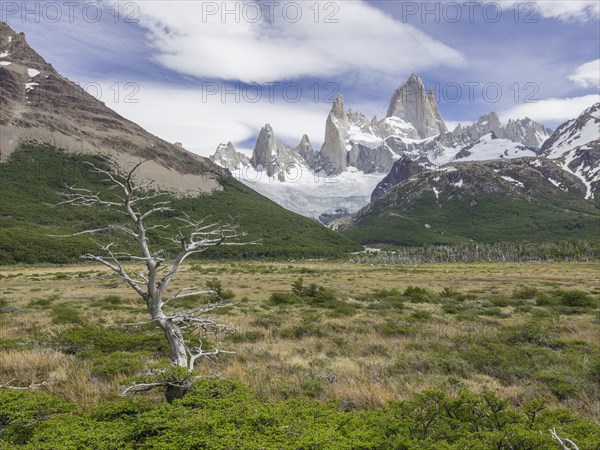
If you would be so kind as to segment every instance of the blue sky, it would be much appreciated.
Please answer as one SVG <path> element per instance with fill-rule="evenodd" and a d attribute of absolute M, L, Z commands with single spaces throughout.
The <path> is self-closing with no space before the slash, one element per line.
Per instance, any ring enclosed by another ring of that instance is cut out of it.
<path fill-rule="evenodd" d="M 16 30 L 25 32 L 29 43 L 66 77 L 91 88 L 110 107 L 168 141 L 181 141 L 188 149 L 208 156 L 220 142 L 233 141 L 238 149 L 250 150 L 261 126 L 268 122 L 287 145 L 296 145 L 305 132 L 318 150 L 323 140 L 325 121 L 333 96 L 343 93 L 347 107 L 380 117 L 385 115 L 392 92 L 414 72 L 422 76 L 428 89 L 436 91 L 442 113 L 451 128 L 458 122 L 469 123 L 488 112 L 496 111 L 503 120 L 528 116 L 552 127 L 574 116 L 598 99 L 600 63 L 599 2 L 591 1 L 497 2 L 471 2 L 341 1 L 255 2 L 149 1 L 135 2 L 110 0 L 97 2 L 82 1 L 71 10 L 68 2 L 2 2 L 0 18 Z"/>

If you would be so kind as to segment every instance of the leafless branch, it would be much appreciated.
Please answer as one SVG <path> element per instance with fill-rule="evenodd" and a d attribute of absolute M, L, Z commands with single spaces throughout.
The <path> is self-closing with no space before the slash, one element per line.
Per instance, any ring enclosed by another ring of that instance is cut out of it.
<path fill-rule="evenodd" d="M 18 380 L 14 379 L 13 379 L 4 384 L 0 384 L 0 388 L 12 389 L 13 390 L 25 390 L 34 389 L 38 388 L 47 384 L 46 382 L 32 383 L 28 386 L 14 386 L 13 383 Z"/>
<path fill-rule="evenodd" d="M 550 430 L 549 431 L 552 436 L 559 444 L 563 450 L 579 450 L 576 444 L 572 441 L 570 439 L 564 438 L 559 437 L 557 433 L 555 428 L 554 428 Z"/>

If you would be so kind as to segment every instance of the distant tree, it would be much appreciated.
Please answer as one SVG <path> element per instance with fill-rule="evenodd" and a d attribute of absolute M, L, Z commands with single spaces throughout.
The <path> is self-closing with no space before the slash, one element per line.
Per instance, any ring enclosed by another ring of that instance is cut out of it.
<path fill-rule="evenodd" d="M 205 315 L 219 308 L 230 306 L 213 290 L 199 290 L 195 288 L 182 288 L 172 295 L 168 295 L 169 286 L 177 272 L 188 257 L 220 245 L 233 246 L 251 244 L 239 240 L 247 234 L 238 231 L 238 226 L 231 223 L 210 222 L 205 219 L 195 220 L 184 212 L 172 220 L 179 224 L 174 233 L 164 236 L 170 225 L 160 224 L 148 225 L 149 221 L 163 214 L 174 214 L 170 201 L 164 200 L 165 193 L 151 189 L 150 182 L 137 182 L 135 175 L 143 161 L 127 172 L 121 174 L 114 164 L 104 168 L 89 163 L 92 171 L 103 176 L 113 189 L 106 195 L 68 185 L 63 195 L 64 200 L 54 206 L 71 205 L 81 207 L 96 207 L 124 214 L 124 221 L 100 228 L 85 230 L 68 236 L 109 233 L 124 236 L 130 240 L 137 252 L 121 252 L 116 241 L 100 244 L 98 254 L 85 254 L 81 258 L 102 264 L 110 269 L 137 293 L 145 303 L 151 319 L 162 331 L 169 344 L 172 357 L 172 365 L 181 368 L 179 379 L 137 384 L 129 387 L 122 394 L 144 391 L 160 386 L 166 386 L 166 396 L 168 401 L 183 397 L 191 385 L 191 374 L 198 359 L 228 352 L 215 348 L 203 349 L 202 340 L 197 338 L 195 345 L 183 335 L 195 336 L 200 332 L 221 332 L 226 328 Z M 186 297 L 198 296 L 209 293 L 209 303 L 190 310 L 180 311 L 170 308 L 176 301 Z M 170 258 L 164 248 L 154 249 L 148 232 L 162 232 L 160 237 L 176 249 Z M 124 261 L 137 261 L 144 264 L 145 269 L 132 275 L 122 263 Z"/>

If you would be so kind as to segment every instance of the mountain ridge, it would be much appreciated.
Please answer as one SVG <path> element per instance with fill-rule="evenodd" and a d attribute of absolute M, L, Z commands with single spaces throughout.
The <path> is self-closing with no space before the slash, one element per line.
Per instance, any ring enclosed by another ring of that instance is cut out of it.
<path fill-rule="evenodd" d="M 311 146 L 287 147 L 275 138 L 272 150 L 266 150 L 263 127 L 250 160 L 230 147 L 225 154 L 221 144 L 211 159 L 237 175 L 239 180 L 284 206 L 298 213 L 315 219 L 339 215 L 339 209 L 346 209 L 353 214 L 368 203 L 375 188 L 393 169 L 395 162 L 406 157 L 426 168 L 436 167 L 457 160 L 474 160 L 536 156 L 544 140 L 550 136 L 550 130 L 528 118 L 509 121 L 504 128 L 494 111 L 482 116 L 471 125 L 459 125 L 452 131 L 447 130 L 433 94 L 427 91 L 421 78 L 414 74 L 392 94 L 387 116 L 380 120 L 374 117 L 370 120 L 361 112 L 348 109 L 341 94 L 335 99 L 327 116 L 324 140 L 320 151 L 314 152 Z M 322 188 L 322 195 L 332 197 L 315 200 L 315 189 L 297 181 L 311 178 L 338 182 L 338 193 L 329 186 Z M 342 196 L 345 191 L 361 185 L 363 189 L 342 207 L 334 203 L 334 199 Z M 269 167 L 265 167 L 257 152 L 271 157 Z M 310 200 L 319 203 L 318 209 L 304 206 Z M 355 178 L 354 187 L 350 187 L 350 176 Z M 269 125 L 269 133 L 275 136 L 275 132 Z M 289 201 L 293 196 L 297 203 Z"/>
<path fill-rule="evenodd" d="M 208 192 L 221 189 L 217 178 L 225 174 L 222 168 L 209 160 L 158 138 L 133 122 L 119 115 L 75 83 L 62 76 L 40 55 L 28 45 L 24 33 L 17 33 L 5 23 L 0 22 L 0 89 L 3 93 L 0 104 L 0 160 L 5 161 L 18 146 L 21 141 L 51 142 L 68 151 L 92 154 L 102 153 L 123 167 L 129 166 L 143 160 L 148 160 L 140 169 L 141 176 L 154 179 L 158 186 L 184 194 L 196 192 Z"/>

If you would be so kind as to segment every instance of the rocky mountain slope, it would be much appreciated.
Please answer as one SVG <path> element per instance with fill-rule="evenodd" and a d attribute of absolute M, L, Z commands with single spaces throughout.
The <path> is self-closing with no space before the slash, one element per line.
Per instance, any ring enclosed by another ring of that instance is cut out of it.
<path fill-rule="evenodd" d="M 586 188 L 576 176 L 564 170 L 554 161 L 542 158 L 519 158 L 453 163 L 436 170 L 427 170 L 400 178 L 398 183 L 387 188 L 384 193 L 374 197 L 373 202 L 354 215 L 335 221 L 334 226 L 347 236 L 364 244 L 380 244 L 401 245 L 442 244 L 473 241 L 480 242 L 522 241 L 533 242 L 573 238 L 597 240 L 600 210 L 585 198 Z"/>
<path fill-rule="evenodd" d="M 586 199 L 598 199 L 600 186 L 600 102 L 587 109 L 577 118 L 562 124 L 542 146 L 541 155 L 547 158 L 554 159 L 562 168 L 578 177 L 586 187 Z"/>
<path fill-rule="evenodd" d="M 334 102 L 326 120 L 324 143 L 318 152 L 313 151 L 308 136 L 304 135 L 301 144 L 294 148 L 288 148 L 274 137 L 274 132 L 268 124 L 261 131 L 251 159 L 233 150 L 231 146 L 221 145 L 210 159 L 234 173 L 239 180 L 285 207 L 312 218 L 338 216 L 343 209 L 354 213 L 368 203 L 373 190 L 393 168 L 395 161 L 407 158 L 428 169 L 454 161 L 463 161 L 536 156 L 542 144 L 549 136 L 550 130 L 529 119 L 512 120 L 503 128 L 495 112 L 483 116 L 474 124 L 466 126 L 459 125 L 451 132 L 447 130 L 433 94 L 426 91 L 423 81 L 414 74 L 392 94 L 386 117 L 380 121 L 375 117 L 370 120 L 362 113 L 346 108 L 341 94 Z"/>
<path fill-rule="evenodd" d="M 50 142 L 68 151 L 92 154 L 103 154 L 111 158 L 124 167 L 143 159 L 149 161 L 141 167 L 141 175 L 153 179 L 160 186 L 180 192 L 208 192 L 221 189 L 217 179 L 224 174 L 222 168 L 208 160 L 169 143 L 149 133 L 136 124 L 122 117 L 79 86 L 61 75 L 34 50 L 29 46 L 23 33 L 17 33 L 4 23 L 0 22 L 0 127 L 0 160 L 4 162 L 23 140 L 35 140 L 41 142 Z"/>

